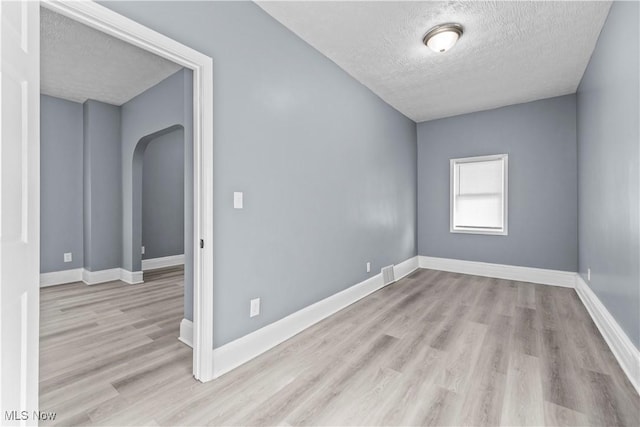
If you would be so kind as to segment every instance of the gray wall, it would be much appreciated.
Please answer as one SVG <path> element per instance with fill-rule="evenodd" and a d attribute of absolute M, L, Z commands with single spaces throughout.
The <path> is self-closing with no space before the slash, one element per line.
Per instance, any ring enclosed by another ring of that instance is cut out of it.
<path fill-rule="evenodd" d="M 84 267 L 92 271 L 120 267 L 133 271 L 140 271 L 142 236 L 142 175 L 143 153 L 152 136 L 180 128 L 183 136 L 182 154 L 173 160 L 182 163 L 174 166 L 184 170 L 182 194 L 184 201 L 183 208 L 172 216 L 173 224 L 168 230 L 177 230 L 175 225 L 179 222 L 185 224 L 182 233 L 157 234 L 151 231 L 153 235 L 147 258 L 181 253 L 185 253 L 185 318 L 192 319 L 193 251 L 193 185 L 192 102 L 193 84 L 191 70 L 181 70 L 120 107 L 89 100 L 83 105 L 77 104 L 75 117 L 71 112 L 68 101 L 44 96 L 41 118 L 43 124 L 42 189 L 43 213 L 42 272 Z M 62 263 L 63 253 L 73 251 L 74 263 Z M 69 136 L 76 131 L 78 147 L 71 150 Z M 62 188 L 59 183 L 68 183 L 74 173 L 77 189 L 72 185 Z M 75 203 L 60 204 L 59 200 L 67 201 L 73 195 Z M 66 241 L 75 237 L 76 244 L 71 248 Z M 74 205 L 76 217 L 66 213 Z M 137 147 L 139 156 L 134 156 Z"/>
<path fill-rule="evenodd" d="M 579 222 L 579 272 L 587 282 L 587 268 L 591 268 L 591 281 L 587 283 L 629 336 L 636 347 L 640 347 L 640 204 L 639 195 L 640 161 L 639 100 L 640 86 L 639 47 L 640 5 L 636 2 L 614 2 L 577 93 L 578 119 Z"/>
<path fill-rule="evenodd" d="M 181 70 L 124 104 L 121 111 L 122 121 L 122 164 L 128 166 L 123 169 L 122 193 L 123 207 L 122 216 L 123 220 L 122 239 L 122 267 L 130 271 L 137 271 L 141 270 L 142 220 L 142 170 L 143 154 L 152 137 L 173 130 L 177 127 L 183 128 L 184 146 L 184 241 L 183 245 L 185 257 L 184 274 L 184 317 L 191 320 L 193 316 L 193 178 L 193 79 L 191 70 Z"/>
<path fill-rule="evenodd" d="M 184 130 L 180 128 L 154 139 L 150 142 L 144 151 L 142 166 L 142 245 L 146 247 L 143 259 L 156 258 L 184 254 Z"/>
<path fill-rule="evenodd" d="M 192 122 L 187 122 L 185 103 L 192 104 L 192 91 L 187 92 L 185 73 L 191 75 L 185 70 L 181 70 L 121 106 L 122 128 L 121 132 L 122 150 L 121 154 L 122 172 L 122 250 L 122 268 L 131 271 L 141 271 L 142 221 L 142 164 L 144 149 L 151 140 L 150 135 L 158 136 L 180 125 L 185 130 L 184 139 L 191 145 L 191 134 Z M 190 162 L 189 167 L 185 170 L 187 174 L 193 174 Z"/>
<path fill-rule="evenodd" d="M 41 105 L 41 227 L 40 272 L 43 273 L 83 267 L 83 200 L 82 196 L 83 184 L 83 126 L 82 117 L 83 113 L 81 104 L 43 95 L 40 99 Z M 70 263 L 63 263 L 63 255 L 70 251 L 74 260 Z"/>
<path fill-rule="evenodd" d="M 105 2 L 106 6 L 214 58 L 214 114 L 212 118 L 214 129 L 214 245 L 214 346 L 219 346 L 359 282 L 379 271 L 380 267 L 406 260 L 416 254 L 415 224 L 416 206 L 416 125 L 389 106 L 251 2 Z M 262 315 L 249 319 L 249 299 L 262 297 Z M 245 192 L 245 210 L 233 210 L 233 191 Z M 372 261 L 373 273 L 366 274 L 365 262 Z"/>
<path fill-rule="evenodd" d="M 577 184 L 576 149 L 576 107 L 574 94 L 539 101 L 427 122 L 418 124 L 418 243 L 420 255 L 559 270 L 577 271 Z M 508 236 L 496 236 L 450 233 L 450 216 L 449 159 L 501 153 L 509 154 Z"/>
<path fill-rule="evenodd" d="M 122 203 L 120 190 L 122 179 L 120 132 L 120 107 L 92 100 L 83 103 L 84 117 L 84 267 L 90 271 L 96 271 L 120 267 L 121 257 L 121 235 L 117 232 L 122 229 Z"/>

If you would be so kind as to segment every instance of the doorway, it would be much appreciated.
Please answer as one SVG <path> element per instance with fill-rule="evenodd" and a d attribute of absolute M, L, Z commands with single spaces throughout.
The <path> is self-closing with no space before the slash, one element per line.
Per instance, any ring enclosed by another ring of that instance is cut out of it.
<path fill-rule="evenodd" d="M 3 92 L 0 122 L 2 126 L 2 164 L 3 186 L 14 190 L 1 192 L 2 214 L 2 238 L 0 252 L 0 307 L 2 374 L 0 384 L 0 406 L 4 409 L 32 411 L 38 409 L 39 313 L 40 188 L 39 99 L 39 23 L 41 6 L 178 64 L 193 72 L 193 139 L 194 143 L 193 180 L 194 301 L 193 316 L 193 376 L 202 382 L 213 379 L 213 326 L 212 203 L 213 122 L 212 63 L 211 58 L 93 2 L 3 2 L 0 11 L 3 46 L 0 64 L 3 80 Z"/>
<path fill-rule="evenodd" d="M 173 62 L 191 71 L 193 75 L 193 239 L 193 272 L 193 375 L 197 380 L 206 381 L 213 379 L 213 302 L 212 227 L 213 208 L 212 199 L 213 123 L 212 125 L 213 95 L 212 89 L 213 81 L 211 58 L 93 2 L 42 2 L 43 7 Z"/>
<path fill-rule="evenodd" d="M 59 414 L 59 422 L 74 424 L 86 422 L 77 416 L 91 417 L 91 421 L 119 422 L 95 411 L 113 397 L 148 391 L 151 377 L 191 378 L 193 354 L 187 344 L 193 337 L 178 336 L 192 309 L 193 251 L 184 252 L 193 246 L 193 221 L 193 197 L 185 204 L 185 194 L 193 194 L 193 155 L 192 72 L 45 8 L 40 10 L 41 54 L 40 146 L 41 202 L 40 265 L 43 280 L 40 296 L 40 408 Z M 94 395 L 83 405 L 79 396 Z"/>

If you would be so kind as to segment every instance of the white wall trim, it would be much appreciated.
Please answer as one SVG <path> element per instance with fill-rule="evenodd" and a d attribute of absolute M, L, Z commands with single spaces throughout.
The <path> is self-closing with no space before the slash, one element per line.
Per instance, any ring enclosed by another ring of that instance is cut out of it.
<path fill-rule="evenodd" d="M 95 271 L 90 271 L 86 269 L 83 269 L 82 276 L 82 281 L 88 285 L 93 285 L 113 281 L 120 280 L 120 268 L 114 268 L 112 269 L 103 270 Z"/>
<path fill-rule="evenodd" d="M 142 267 L 142 271 L 144 271 L 156 269 L 176 266 L 180 265 L 184 265 L 185 259 L 184 253 L 177 255 L 162 257 L 147 259 L 143 259 L 141 263 Z"/>
<path fill-rule="evenodd" d="M 92 1 L 65 2 L 61 1 L 43 0 L 40 4 L 45 7 L 76 21 L 93 28 L 183 66 L 193 71 L 193 118 L 194 166 L 193 170 L 194 188 L 194 216 L 193 220 L 194 256 L 194 346 L 193 373 L 196 379 L 204 382 L 213 379 L 213 262 L 213 185 L 213 92 L 213 62 L 212 58 Z M 199 245 L 201 238 L 205 245 Z"/>
<path fill-rule="evenodd" d="M 577 275 L 576 282 L 576 292 L 616 358 L 621 367 L 639 394 L 640 394 L 640 352 L 634 345 L 626 334 L 597 296 L 585 282 L 581 276 Z"/>
<path fill-rule="evenodd" d="M 88 285 L 94 285 L 119 280 L 129 284 L 136 284 L 143 283 L 143 271 L 130 272 L 121 268 L 117 268 L 95 271 L 91 271 L 81 268 L 40 274 L 40 287 L 44 287 L 79 282 L 83 282 Z"/>
<path fill-rule="evenodd" d="M 394 265 L 394 272 L 395 282 L 407 276 L 419 268 L 418 256 L 415 256 L 400 263 L 401 264 Z"/>
<path fill-rule="evenodd" d="M 40 273 L 40 288 L 45 287 L 76 282 L 82 281 L 83 277 L 83 268 L 78 268 L 74 269 L 45 273 Z"/>
<path fill-rule="evenodd" d="M 213 353 L 213 367 L 214 377 L 218 377 L 245 363 L 313 325 L 385 286 L 382 279 L 382 275 L 380 273 L 359 283 L 309 306 L 253 332 L 215 349 Z M 409 274 L 419 267 L 416 256 L 393 267 L 396 280 Z"/>
<path fill-rule="evenodd" d="M 143 271 L 133 271 L 133 272 L 120 268 L 120 280 L 126 283 L 131 284 L 138 284 L 143 283 Z"/>
<path fill-rule="evenodd" d="M 183 318 L 180 324 L 180 331 L 179 340 L 190 347 L 193 347 L 193 321 Z"/>
<path fill-rule="evenodd" d="M 473 275 L 541 284 L 572 288 L 575 288 L 576 273 L 574 272 L 544 269 L 470 261 L 442 258 L 423 256 L 419 256 L 419 267 L 423 268 L 453 272 Z"/>
<path fill-rule="evenodd" d="M 119 280 L 129 284 L 136 284 L 143 283 L 143 275 L 142 271 L 132 272 L 119 268 L 114 268 L 112 269 L 94 271 L 90 271 L 86 269 L 82 269 L 82 276 L 81 280 L 88 285 L 92 285 Z"/>

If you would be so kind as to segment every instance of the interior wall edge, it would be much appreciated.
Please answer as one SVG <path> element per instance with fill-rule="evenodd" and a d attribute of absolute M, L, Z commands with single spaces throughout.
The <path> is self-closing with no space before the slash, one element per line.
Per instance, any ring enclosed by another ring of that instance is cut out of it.
<path fill-rule="evenodd" d="M 637 349 L 628 336 L 590 287 L 585 282 L 580 275 L 576 275 L 576 291 L 580 299 L 614 355 L 620 366 L 638 393 L 640 395 L 640 350 Z"/>

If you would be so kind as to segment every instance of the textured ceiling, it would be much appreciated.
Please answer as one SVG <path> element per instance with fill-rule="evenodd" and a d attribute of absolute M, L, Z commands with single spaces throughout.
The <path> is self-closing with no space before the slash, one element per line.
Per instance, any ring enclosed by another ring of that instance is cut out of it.
<path fill-rule="evenodd" d="M 259 6 L 399 111 L 418 122 L 566 94 L 575 92 L 583 74 L 609 10 L 611 2 L 482 2 L 272 2 L 258 1 Z M 422 44 L 422 37 L 431 26 L 446 22 L 458 22 L 464 26 L 464 34 L 455 47 L 445 54 L 434 53 Z"/>
<path fill-rule="evenodd" d="M 115 105 L 121 105 L 179 70 L 180 66 L 153 54 L 41 7 L 41 93 L 77 102 L 83 102 L 92 99 Z"/>

